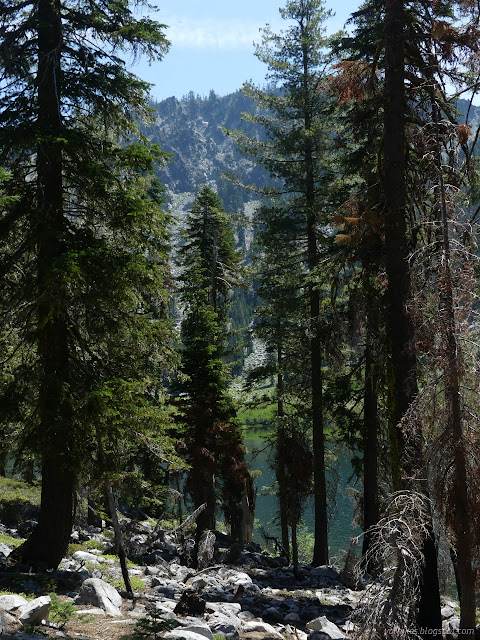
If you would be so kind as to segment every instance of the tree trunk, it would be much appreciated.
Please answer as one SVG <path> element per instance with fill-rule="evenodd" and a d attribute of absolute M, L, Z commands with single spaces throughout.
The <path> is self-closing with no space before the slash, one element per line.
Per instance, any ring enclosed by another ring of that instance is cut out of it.
<path fill-rule="evenodd" d="M 292 535 L 292 553 L 293 571 L 296 578 L 300 578 L 300 574 L 298 564 L 298 551 L 297 528 L 297 523 L 293 522 L 291 527 Z"/>
<path fill-rule="evenodd" d="M 198 547 L 202 534 L 207 530 L 214 531 L 216 527 L 215 509 L 216 505 L 215 486 L 215 477 L 208 469 L 195 473 L 195 481 L 196 485 L 192 491 L 192 496 L 195 509 L 199 508 L 202 504 L 206 504 L 206 508 L 201 512 L 196 521 L 195 552 L 194 554 L 196 559 Z"/>
<path fill-rule="evenodd" d="M 406 206 L 405 119 L 405 82 L 404 11 L 403 0 L 388 0 L 386 4 L 385 30 L 384 172 L 386 264 L 388 283 L 388 341 L 391 354 L 390 373 L 390 439 L 392 447 L 392 469 L 394 490 L 411 486 L 411 480 L 414 474 L 414 461 L 422 461 L 422 437 L 420 425 L 413 425 L 408 434 L 408 449 L 402 422 L 417 393 L 416 370 L 416 360 L 412 348 L 413 329 L 407 309 L 410 293 L 410 281 L 408 263 L 408 246 L 405 210 Z M 417 626 L 426 630 L 426 638 L 430 630 L 441 628 L 441 620 L 437 562 L 431 522 L 429 528 L 431 535 L 425 539 L 423 551 L 425 561 L 421 579 L 421 595 L 417 619 Z M 421 477 L 426 477 L 424 468 Z"/>
<path fill-rule="evenodd" d="M 285 427 L 281 421 L 284 416 L 283 396 L 284 392 L 284 383 L 282 370 L 283 364 L 283 357 L 280 339 L 277 348 L 277 364 L 278 368 L 277 381 L 277 392 L 278 396 L 277 403 L 277 414 L 280 420 L 277 437 L 277 448 L 276 477 L 279 488 L 278 492 L 282 546 L 287 562 L 290 562 L 290 547 L 288 525 L 288 503 L 287 494 L 288 490 L 285 472 Z"/>
<path fill-rule="evenodd" d="M 328 564 L 329 560 L 327 520 L 327 499 L 325 469 L 325 444 L 323 418 L 323 385 L 322 362 L 322 347 L 320 331 L 320 293 L 313 283 L 309 283 L 310 332 L 311 330 L 310 346 L 312 423 L 314 466 L 314 504 L 315 526 L 315 540 L 312 564 L 316 566 Z M 305 101 L 304 111 L 305 130 L 307 134 L 305 146 L 305 196 L 307 219 L 307 244 L 308 256 L 307 260 L 309 275 L 313 274 L 318 264 L 317 229 L 314 159 L 312 143 L 308 135 L 312 125 L 312 111 L 307 83 L 309 63 L 306 43 L 303 48 L 304 84 Z"/>
<path fill-rule="evenodd" d="M 472 521 L 468 487 L 467 442 L 463 432 L 463 426 L 460 387 L 460 365 L 458 359 L 458 348 L 456 334 L 456 324 L 451 267 L 451 255 L 447 205 L 441 158 L 438 111 L 434 93 L 432 99 L 433 114 L 436 131 L 436 158 L 441 198 L 441 212 L 443 249 L 440 263 L 441 275 L 441 285 L 440 289 L 444 336 L 446 351 L 445 382 L 445 392 L 448 411 L 449 428 L 454 448 L 453 470 L 454 474 L 453 490 L 454 494 L 454 513 L 452 519 L 455 538 L 456 564 L 456 575 L 459 585 L 458 593 L 460 602 L 460 630 L 474 629 L 476 625 L 476 603 L 475 594 L 476 570 L 473 565 L 475 554 L 475 540 L 471 525 Z"/>
<path fill-rule="evenodd" d="M 368 554 L 372 539 L 371 527 L 377 524 L 380 518 L 378 487 L 378 423 L 377 400 L 377 378 L 374 340 L 377 334 L 376 312 L 374 306 L 373 292 L 367 279 L 367 319 L 365 353 L 364 419 L 363 450 L 363 482 L 364 486 L 363 505 L 364 535 L 362 551 L 362 555 L 365 560 L 365 568 L 368 573 L 372 572 L 375 568 Z"/>
<path fill-rule="evenodd" d="M 108 476 L 104 474 L 104 479 L 103 483 L 108 502 L 108 506 L 114 531 L 116 548 L 120 563 L 122 575 L 126 590 L 133 599 L 133 590 L 131 586 L 127 565 L 126 553 L 121 530 L 117 514 L 116 506 L 111 483 Z M 103 446 L 102 437 L 98 426 L 96 432 L 99 462 L 102 472 L 106 474 L 106 459 Z"/>
<path fill-rule="evenodd" d="M 28 539 L 11 554 L 13 559 L 35 567 L 49 569 L 56 569 L 66 554 L 74 521 L 75 506 L 73 497 L 76 486 L 76 472 L 63 466 L 57 455 L 45 460 L 42 469 L 42 479 L 41 506 L 38 524 Z"/>
<path fill-rule="evenodd" d="M 72 415 L 68 390 L 69 376 L 68 325 L 66 294 L 60 263 L 64 252 L 65 221 L 63 207 L 62 154 L 60 141 L 62 125 L 60 105 L 61 87 L 61 73 L 60 56 L 62 44 L 62 29 L 59 0 L 38 0 L 38 124 L 43 136 L 37 146 L 37 168 L 38 252 L 37 256 L 38 334 L 38 355 L 41 374 L 39 398 L 39 427 L 42 439 L 42 491 L 39 523 L 27 542 L 20 549 L 18 555 L 27 563 L 45 565 L 54 569 L 66 553 L 73 523 L 77 462 L 72 454 L 72 437 L 71 433 Z"/>

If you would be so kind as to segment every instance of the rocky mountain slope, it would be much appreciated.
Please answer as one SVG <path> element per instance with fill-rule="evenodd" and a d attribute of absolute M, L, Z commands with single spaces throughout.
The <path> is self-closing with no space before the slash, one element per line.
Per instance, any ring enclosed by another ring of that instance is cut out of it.
<path fill-rule="evenodd" d="M 239 154 L 232 139 L 225 133 L 225 129 L 233 130 L 241 129 L 253 136 L 261 136 L 261 129 L 242 120 L 242 112 L 254 112 L 255 106 L 252 100 L 246 97 L 239 91 L 222 97 L 217 96 L 212 90 L 208 98 L 195 97 L 192 93 L 181 100 L 172 97 L 152 105 L 156 112 L 155 122 L 144 129 L 144 133 L 154 142 L 158 142 L 163 150 L 172 154 L 172 159 L 158 175 L 166 187 L 169 196 L 195 192 L 205 184 L 215 184 L 227 210 L 234 208 L 252 199 L 250 194 L 221 177 L 224 172 L 233 172 L 243 183 L 263 185 L 269 178 L 265 170 Z"/>

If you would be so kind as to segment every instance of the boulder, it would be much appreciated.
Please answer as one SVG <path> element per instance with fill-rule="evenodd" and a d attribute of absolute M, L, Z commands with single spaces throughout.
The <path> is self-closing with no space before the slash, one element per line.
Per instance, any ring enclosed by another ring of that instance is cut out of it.
<path fill-rule="evenodd" d="M 340 576 L 339 572 L 332 567 L 325 565 L 324 565 L 310 569 L 310 577 L 313 577 L 326 580 L 335 581 L 335 582 L 340 581 Z"/>
<path fill-rule="evenodd" d="M 446 605 L 441 608 L 441 613 L 442 619 L 448 619 L 453 617 L 455 613 L 455 609 L 450 606 Z"/>
<path fill-rule="evenodd" d="M 241 610 L 241 606 L 239 603 L 231 602 L 207 602 L 206 605 L 206 610 L 210 612 L 217 612 L 224 615 L 228 617 L 237 617 Z"/>
<path fill-rule="evenodd" d="M 274 622 L 282 622 L 284 617 L 280 611 L 277 608 L 273 607 L 269 607 L 263 611 L 263 613 L 262 617 L 263 617 L 270 620 Z"/>
<path fill-rule="evenodd" d="M 271 625 L 265 622 L 258 620 L 250 620 L 242 623 L 242 630 L 247 633 L 253 632 L 265 634 L 279 638 L 282 638 L 282 635 Z"/>
<path fill-rule="evenodd" d="M 215 635 L 223 635 L 229 638 L 239 637 L 239 633 L 236 625 L 233 620 L 226 618 L 220 618 L 216 618 L 211 620 L 210 628 Z"/>
<path fill-rule="evenodd" d="M 296 624 L 301 622 L 300 616 L 299 616 L 297 612 L 292 611 L 285 616 L 284 621 L 286 623 L 291 623 Z"/>
<path fill-rule="evenodd" d="M 460 618 L 457 616 L 453 616 L 448 619 L 445 624 L 447 633 L 449 633 L 458 634 L 460 629 Z"/>
<path fill-rule="evenodd" d="M 195 623 L 189 623 L 186 625 L 176 629 L 173 631 L 177 631 L 194 633 L 208 640 L 214 640 L 213 635 L 210 629 L 207 624 L 203 624 L 199 621 L 195 621 Z"/>
<path fill-rule="evenodd" d="M 104 559 L 93 553 L 88 552 L 79 550 L 75 552 L 72 556 L 74 560 L 81 563 L 85 563 L 90 562 L 98 564 L 104 562 Z"/>
<path fill-rule="evenodd" d="M 122 615 L 120 609 L 122 602 L 121 597 L 117 590 L 111 585 L 100 579 L 96 578 L 91 578 L 84 581 L 80 589 L 79 595 L 75 598 L 75 604 L 89 604 L 104 609 L 109 615 L 116 616 Z"/>
<path fill-rule="evenodd" d="M 181 630 L 177 629 L 168 632 L 164 634 L 163 638 L 166 640 L 205 640 L 205 635 L 200 634 L 186 628 L 182 628 Z M 213 640 L 213 633 L 209 638 Z"/>
<path fill-rule="evenodd" d="M 22 625 L 39 625 L 43 619 L 48 619 L 49 610 L 51 604 L 51 600 L 50 596 L 42 596 L 27 603 L 21 610 L 21 614 L 19 620 Z"/>
<path fill-rule="evenodd" d="M 307 623 L 306 627 L 307 631 L 316 632 L 321 632 L 327 635 L 325 636 L 334 640 L 339 640 L 345 638 L 344 633 L 340 630 L 338 626 L 331 622 L 324 616 L 321 616 L 314 619 Z"/>
<path fill-rule="evenodd" d="M 20 609 L 24 607 L 28 604 L 28 600 L 23 597 L 16 594 L 8 594 L 0 596 L 0 610 L 10 612 Z"/>
<path fill-rule="evenodd" d="M 29 519 L 31 520 L 25 520 L 17 525 L 17 531 L 20 536 L 25 537 L 32 532 L 35 527 L 37 526 L 37 520 L 33 520 Z"/>

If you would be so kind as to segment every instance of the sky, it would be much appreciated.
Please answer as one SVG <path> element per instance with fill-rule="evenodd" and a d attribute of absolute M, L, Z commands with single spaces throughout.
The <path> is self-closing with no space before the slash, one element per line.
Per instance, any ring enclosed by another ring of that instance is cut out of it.
<path fill-rule="evenodd" d="M 251 80 L 258 85 L 263 86 L 268 68 L 254 56 L 254 42 L 260 42 L 261 36 L 259 30 L 268 23 L 274 32 L 284 29 L 287 23 L 281 18 L 278 9 L 285 4 L 284 0 L 155 0 L 159 11 L 152 15 L 157 21 L 167 25 L 166 34 L 171 43 L 170 49 L 162 61 L 150 65 L 145 61 L 129 67 L 135 74 L 154 85 L 151 90 L 152 97 L 158 101 L 173 96 L 179 99 L 191 92 L 206 97 L 212 89 L 219 95 L 225 95 L 240 89 L 244 82 Z M 327 34 L 340 30 L 351 13 L 358 5 L 357 0 L 326 0 L 325 6 L 336 14 L 326 22 Z"/>

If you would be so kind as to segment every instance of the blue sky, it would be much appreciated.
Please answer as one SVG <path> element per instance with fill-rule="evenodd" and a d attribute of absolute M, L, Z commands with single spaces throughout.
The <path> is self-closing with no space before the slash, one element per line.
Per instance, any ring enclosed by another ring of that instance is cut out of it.
<path fill-rule="evenodd" d="M 133 72 L 153 85 L 151 93 L 158 101 L 173 95 L 179 99 L 190 91 L 205 97 L 212 88 L 218 95 L 224 95 L 240 88 L 245 81 L 250 80 L 262 86 L 267 70 L 266 66 L 258 61 L 254 55 L 253 41 L 260 42 L 259 29 L 269 23 L 275 33 L 285 27 L 286 23 L 280 17 L 278 8 L 285 5 L 283 0 L 157 0 L 158 12 L 153 17 L 168 26 L 166 33 L 171 43 L 170 50 L 162 62 L 149 65 L 143 61 L 132 67 Z M 342 28 L 346 20 L 359 4 L 345 0 L 328 0 L 325 6 L 337 14 L 327 22 L 327 31 L 331 33 Z"/>

